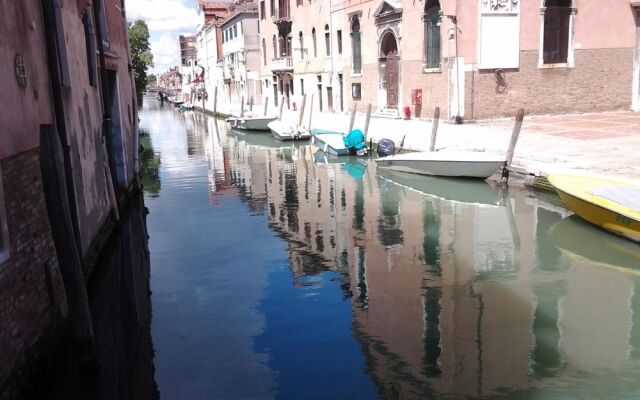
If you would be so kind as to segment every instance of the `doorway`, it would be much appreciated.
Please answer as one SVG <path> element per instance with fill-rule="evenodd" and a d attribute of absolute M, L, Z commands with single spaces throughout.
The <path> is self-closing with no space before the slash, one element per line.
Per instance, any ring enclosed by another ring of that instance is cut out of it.
<path fill-rule="evenodd" d="M 380 69 L 380 76 L 382 80 L 382 86 L 386 93 L 386 108 L 393 109 L 398 109 L 398 90 L 399 60 L 397 42 L 395 36 L 392 31 L 388 31 L 382 35 L 379 63 Z"/>

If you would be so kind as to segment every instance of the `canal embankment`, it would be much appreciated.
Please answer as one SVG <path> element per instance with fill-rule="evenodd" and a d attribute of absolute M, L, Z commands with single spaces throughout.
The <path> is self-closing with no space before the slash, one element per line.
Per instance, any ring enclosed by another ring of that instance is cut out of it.
<path fill-rule="evenodd" d="M 598 113 L 545 116 L 526 116 L 515 151 L 512 169 L 517 173 L 512 175 L 512 183 L 544 188 L 545 177 L 555 173 L 598 174 L 630 179 L 640 179 L 640 113 L 619 111 Z M 440 121 L 437 134 L 436 149 L 505 153 L 513 130 L 515 116 L 509 119 L 480 120 L 458 125 L 449 121 Z M 398 146 L 402 143 L 405 150 L 420 151 L 428 150 L 431 138 L 432 119 L 394 119 L 379 117 L 373 113 L 366 136 L 376 142 L 384 138 L 392 139 Z M 331 113 L 314 111 L 311 117 L 311 128 L 346 131 L 350 121 L 350 113 Z M 240 104 L 220 103 L 217 109 L 220 115 L 240 115 Z M 364 129 L 367 109 L 363 105 L 358 111 L 353 125 L 355 129 Z M 282 119 L 295 125 L 299 117 L 299 111 L 290 109 L 285 105 Z M 304 126 L 309 124 L 309 113 L 307 109 L 303 121 Z M 277 115 L 279 111 L 274 105 L 267 113 Z M 262 105 L 255 105 L 252 111 L 262 112 Z"/>

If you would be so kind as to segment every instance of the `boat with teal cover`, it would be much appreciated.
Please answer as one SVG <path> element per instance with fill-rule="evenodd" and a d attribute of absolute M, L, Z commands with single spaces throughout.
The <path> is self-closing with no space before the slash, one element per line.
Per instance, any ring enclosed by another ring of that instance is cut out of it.
<path fill-rule="evenodd" d="M 364 135 L 361 130 L 358 129 L 351 131 L 347 136 L 340 132 L 316 129 L 311 132 L 312 139 L 312 143 L 321 150 L 328 154 L 340 156 L 353 155 L 367 155 L 367 149 Z"/>

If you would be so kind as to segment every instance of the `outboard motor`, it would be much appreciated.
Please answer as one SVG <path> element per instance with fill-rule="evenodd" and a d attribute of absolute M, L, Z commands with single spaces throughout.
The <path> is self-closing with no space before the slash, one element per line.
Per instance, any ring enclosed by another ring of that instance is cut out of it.
<path fill-rule="evenodd" d="M 388 139 L 381 139 L 378 144 L 377 147 L 377 155 L 380 157 L 384 157 L 392 155 L 396 153 L 395 143 L 392 140 Z"/>

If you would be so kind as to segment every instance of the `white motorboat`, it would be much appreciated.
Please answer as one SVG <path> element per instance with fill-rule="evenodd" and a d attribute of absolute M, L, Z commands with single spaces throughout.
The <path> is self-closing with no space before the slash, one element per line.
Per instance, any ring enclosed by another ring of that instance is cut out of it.
<path fill-rule="evenodd" d="M 226 121 L 232 129 L 254 130 L 258 130 L 265 131 L 269 130 L 268 124 L 278 118 L 274 116 L 259 116 L 245 115 L 241 117 L 231 117 L 226 119 Z"/>
<path fill-rule="evenodd" d="M 308 129 L 302 126 L 289 124 L 281 120 L 274 120 L 268 123 L 268 127 L 270 130 L 274 138 L 283 141 L 293 141 L 308 140 L 311 136 Z"/>
<path fill-rule="evenodd" d="M 506 162 L 506 157 L 497 155 L 480 152 L 444 152 L 418 152 L 398 154 L 381 158 L 375 160 L 378 167 L 399 171 L 434 176 L 479 178 L 484 179 L 488 178 L 498 171 Z"/>

